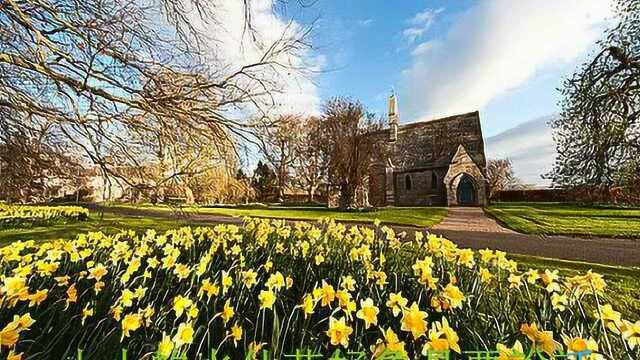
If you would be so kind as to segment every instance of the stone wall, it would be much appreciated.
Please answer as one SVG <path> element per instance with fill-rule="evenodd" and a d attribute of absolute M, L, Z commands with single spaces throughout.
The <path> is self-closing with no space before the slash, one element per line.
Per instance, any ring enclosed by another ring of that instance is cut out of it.
<path fill-rule="evenodd" d="M 369 188 L 368 186 L 369 194 L 369 201 L 372 206 L 377 207 L 386 206 L 386 191 L 385 166 L 382 164 L 376 164 L 370 169 L 369 176 Z"/>
<path fill-rule="evenodd" d="M 399 172 L 395 173 L 395 201 L 396 205 L 415 206 L 446 205 L 446 198 L 442 181 L 446 172 L 446 168 L 442 169 L 438 169 L 418 171 Z M 411 187 L 407 189 L 407 178 L 411 182 Z M 436 176 L 434 188 L 432 174 Z"/>

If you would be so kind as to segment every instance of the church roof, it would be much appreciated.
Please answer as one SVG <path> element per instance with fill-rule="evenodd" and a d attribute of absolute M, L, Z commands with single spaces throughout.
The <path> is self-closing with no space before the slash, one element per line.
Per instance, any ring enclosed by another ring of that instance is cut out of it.
<path fill-rule="evenodd" d="M 398 171 L 406 171 L 447 167 L 458 149 L 459 145 L 463 145 L 470 156 L 480 169 L 484 169 L 486 164 L 483 139 L 479 115 L 478 111 L 462 114 L 426 121 L 412 123 L 399 126 L 396 142 L 388 142 L 389 134 L 389 129 L 381 130 L 368 134 L 388 143 L 387 150 L 387 156 L 391 161 Z"/>

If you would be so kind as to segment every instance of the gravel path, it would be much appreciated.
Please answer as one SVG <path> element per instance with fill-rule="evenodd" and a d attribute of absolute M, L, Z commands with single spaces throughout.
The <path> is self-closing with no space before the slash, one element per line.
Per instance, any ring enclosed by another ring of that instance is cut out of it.
<path fill-rule="evenodd" d="M 476 249 L 488 248 L 516 254 L 530 255 L 558 259 L 624 266 L 640 266 L 640 240 L 605 238 L 580 238 L 564 236 L 545 236 L 521 234 L 502 227 L 489 217 L 479 208 L 450 208 L 448 216 L 439 224 L 429 231 L 441 235 L 462 247 Z M 105 208 L 106 212 L 132 216 L 148 216 L 166 218 L 182 218 L 193 222 L 230 223 L 239 224 L 243 221 L 239 218 L 195 213 L 182 214 L 148 209 L 114 208 Z M 406 231 L 409 235 L 421 228 L 410 226 L 391 225 L 398 232 Z"/>

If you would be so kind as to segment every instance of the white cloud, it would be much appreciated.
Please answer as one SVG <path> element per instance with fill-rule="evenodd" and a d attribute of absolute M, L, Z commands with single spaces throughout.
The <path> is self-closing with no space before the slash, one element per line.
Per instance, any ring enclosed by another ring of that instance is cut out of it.
<path fill-rule="evenodd" d="M 417 39 L 423 36 L 424 33 L 426 32 L 436 19 L 436 15 L 443 11 L 443 7 L 438 9 L 426 9 L 423 11 L 418 13 L 412 18 L 407 21 L 413 26 L 407 28 L 403 30 L 402 35 L 406 38 L 409 43 L 413 43 Z"/>
<path fill-rule="evenodd" d="M 404 30 L 403 31 L 403 36 L 407 39 L 409 43 L 413 43 L 417 38 L 421 37 L 426 30 L 425 28 L 408 28 Z"/>
<path fill-rule="evenodd" d="M 294 38 L 303 30 L 303 26 L 293 21 L 288 21 L 274 12 L 274 0 L 260 0 L 251 2 L 251 23 L 256 33 L 249 32 L 246 27 L 244 1 L 213 0 L 216 20 L 204 23 L 194 13 L 193 21 L 206 34 L 217 34 L 209 43 L 211 62 L 216 64 L 216 70 L 230 74 L 245 66 L 259 61 L 268 47 L 281 38 Z M 277 59 L 279 63 L 288 65 L 285 67 L 261 67 L 266 70 L 260 73 L 261 80 L 273 83 L 277 91 L 272 98 L 264 96 L 262 110 L 277 113 L 316 113 L 319 109 L 320 99 L 317 87 L 313 81 L 313 74 L 322 69 L 325 62 L 324 57 L 312 54 L 309 49 L 303 48 L 296 52 L 279 55 Z M 292 69 L 306 69 L 305 73 Z M 256 42 L 252 37 L 255 33 L 258 37 Z"/>
<path fill-rule="evenodd" d="M 431 51 L 415 48 L 412 66 L 404 71 L 404 88 L 400 91 L 406 95 L 405 112 L 417 119 L 427 119 L 438 116 L 481 109 L 492 100 L 525 83 L 539 71 L 550 65 L 570 62 L 586 52 L 601 34 L 603 25 L 611 14 L 611 0 L 569 0 L 565 1 L 511 0 L 487 0 L 479 3 L 454 19 L 450 29 L 444 37 L 434 42 Z"/>
<path fill-rule="evenodd" d="M 515 174 L 526 184 L 549 185 L 550 181 L 541 178 L 541 175 L 547 173 L 551 170 L 556 155 L 555 144 L 552 137 L 552 131 L 548 124 L 552 120 L 553 116 L 547 116 L 528 121 L 494 136 L 485 139 L 486 155 L 488 159 L 509 158 L 512 162 Z"/>
<path fill-rule="evenodd" d="M 426 9 L 423 11 L 416 14 L 413 18 L 409 20 L 409 23 L 416 25 L 426 25 L 428 26 L 432 24 L 436 17 L 436 15 L 444 11 L 444 8 L 439 8 L 437 9 Z"/>
<path fill-rule="evenodd" d="M 361 26 L 366 27 L 370 25 L 374 22 L 374 20 L 373 18 L 369 18 L 367 19 L 359 20 L 358 23 Z"/>

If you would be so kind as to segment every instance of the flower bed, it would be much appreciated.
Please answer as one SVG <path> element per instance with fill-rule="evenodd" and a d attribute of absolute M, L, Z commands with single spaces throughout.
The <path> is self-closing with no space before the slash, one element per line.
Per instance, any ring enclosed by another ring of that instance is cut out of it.
<path fill-rule="evenodd" d="M 639 357 L 640 321 L 633 323 L 599 300 L 607 287 L 601 276 L 591 272 L 568 278 L 558 276 L 556 271 L 521 270 L 501 252 L 460 249 L 447 240 L 419 232 L 406 239 L 386 227 L 347 227 L 330 221 L 316 224 L 297 223 L 293 228 L 280 221 L 248 219 L 243 227 L 220 225 L 210 228 L 184 228 L 157 235 L 152 229 L 143 234 L 125 232 L 111 237 L 98 232 L 81 235 L 76 240 L 47 243 L 17 242 L 0 250 L 0 322 L 1 356 L 20 354 L 65 358 L 81 348 L 86 359 L 114 358 L 126 347 L 129 359 L 151 358 L 152 354 L 186 354 L 190 359 L 215 351 L 235 359 L 264 348 L 277 358 L 304 349 L 325 354 L 347 349 L 378 355 L 386 350 L 401 351 L 412 357 L 435 350 L 450 351 L 453 359 L 468 351 L 491 350 L 507 359 L 517 352 L 545 354 L 593 350 L 590 358 L 633 359 Z"/>
<path fill-rule="evenodd" d="M 76 206 L 40 206 L 12 205 L 0 204 L 0 228 L 7 228 L 31 226 L 39 226 L 56 223 L 87 220 L 89 213 L 88 209 Z"/>

